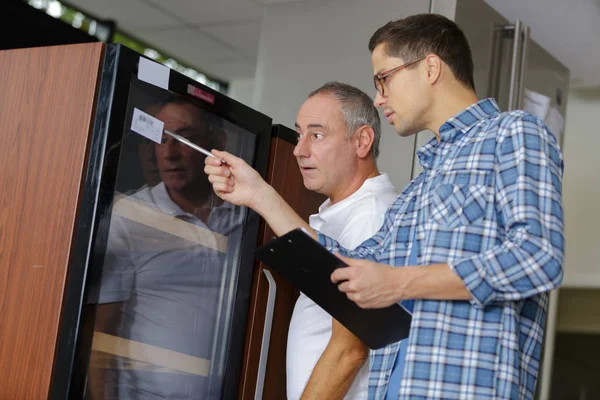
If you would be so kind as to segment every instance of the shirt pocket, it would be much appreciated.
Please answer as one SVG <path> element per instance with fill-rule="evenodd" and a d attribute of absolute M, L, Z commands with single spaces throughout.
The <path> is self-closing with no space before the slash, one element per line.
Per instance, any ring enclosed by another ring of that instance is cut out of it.
<path fill-rule="evenodd" d="M 477 222 L 485 216 L 488 203 L 488 195 L 491 190 L 487 183 L 489 175 L 487 171 L 452 171 L 444 176 L 443 182 L 434 187 L 432 193 L 430 207 L 430 217 L 437 223 L 450 229 L 471 225 Z"/>

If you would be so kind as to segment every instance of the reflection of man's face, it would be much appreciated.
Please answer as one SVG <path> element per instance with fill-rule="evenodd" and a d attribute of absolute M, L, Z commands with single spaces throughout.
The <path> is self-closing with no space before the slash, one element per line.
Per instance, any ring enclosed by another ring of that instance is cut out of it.
<path fill-rule="evenodd" d="M 192 189 L 201 191 L 210 190 L 207 177 L 203 170 L 204 164 L 204 155 L 167 135 L 163 135 L 162 143 L 156 145 L 156 156 L 157 166 L 161 177 L 168 189 L 172 191 L 180 192 Z M 202 147 L 210 149 L 210 142 L 207 136 L 208 128 L 202 125 L 201 120 L 198 116 L 199 110 L 190 104 L 167 104 L 156 114 L 156 118 L 164 122 L 164 129 L 182 136 Z"/>
<path fill-rule="evenodd" d="M 144 179 L 147 185 L 152 187 L 161 182 L 161 178 L 156 164 L 156 160 L 155 143 L 147 139 L 143 139 L 138 145 L 138 153 Z"/>

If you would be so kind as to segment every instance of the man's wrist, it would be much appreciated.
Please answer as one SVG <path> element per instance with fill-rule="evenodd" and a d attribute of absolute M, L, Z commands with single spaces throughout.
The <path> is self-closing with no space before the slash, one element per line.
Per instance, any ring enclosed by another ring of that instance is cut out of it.
<path fill-rule="evenodd" d="M 396 294 L 395 301 L 399 302 L 403 300 L 413 299 L 417 297 L 417 293 L 415 283 L 417 276 L 422 272 L 419 267 L 411 266 L 406 266 L 408 267 L 393 268 L 392 272 L 393 276 L 390 280 L 394 285 L 394 293 Z"/>
<path fill-rule="evenodd" d="M 279 196 L 273 187 L 267 183 L 263 180 L 261 180 L 259 186 L 257 187 L 255 196 L 253 196 L 248 206 L 257 212 L 261 216 L 266 219 L 266 213 L 276 207 L 277 200 Z"/>
<path fill-rule="evenodd" d="M 398 268 L 394 271 L 396 275 L 392 279 L 394 283 L 394 293 L 398 294 L 398 301 L 408 299 L 456 300 L 471 300 L 472 296 L 465 286 L 461 278 L 450 268 L 448 264 L 433 264 L 426 266 L 410 266 Z"/>

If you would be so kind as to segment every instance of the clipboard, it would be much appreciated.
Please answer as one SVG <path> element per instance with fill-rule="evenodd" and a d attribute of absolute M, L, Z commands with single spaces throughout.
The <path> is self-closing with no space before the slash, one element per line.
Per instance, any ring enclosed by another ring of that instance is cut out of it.
<path fill-rule="evenodd" d="M 335 283 L 331 281 L 330 276 L 336 268 L 342 268 L 348 266 L 301 229 L 296 229 L 278 238 L 273 239 L 255 250 L 256 257 L 291 283 L 343 325 L 366 344 L 370 349 L 378 349 L 390 344 L 408 338 L 411 321 L 411 313 L 398 304 L 378 309 L 362 309 L 355 303 L 347 298 L 346 294 L 340 291 Z"/>

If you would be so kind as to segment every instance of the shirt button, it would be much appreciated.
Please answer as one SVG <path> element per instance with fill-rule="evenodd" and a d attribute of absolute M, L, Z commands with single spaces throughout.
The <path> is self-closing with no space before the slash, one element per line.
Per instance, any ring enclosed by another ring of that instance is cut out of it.
<path fill-rule="evenodd" d="M 404 245 L 405 248 L 408 248 L 409 245 L 408 242 L 405 242 Z"/>
<path fill-rule="evenodd" d="M 417 196 L 413 196 L 411 199 L 412 202 L 415 202 L 417 200 Z"/>

